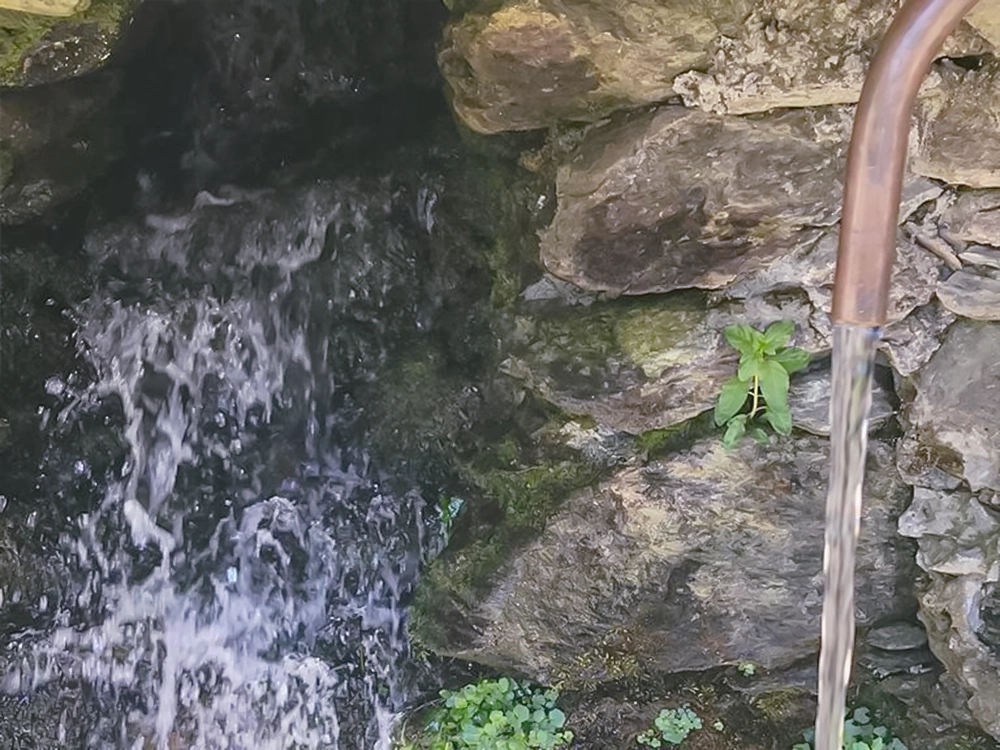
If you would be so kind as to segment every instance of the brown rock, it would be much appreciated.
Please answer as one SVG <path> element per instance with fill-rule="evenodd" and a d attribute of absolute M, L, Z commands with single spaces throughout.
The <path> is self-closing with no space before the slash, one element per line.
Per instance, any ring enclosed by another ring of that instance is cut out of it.
<path fill-rule="evenodd" d="M 622 118 L 594 129 L 557 174 L 558 209 L 550 227 L 541 234 L 540 256 L 550 272 L 585 289 L 620 294 L 643 294 L 685 288 L 718 288 L 800 245 L 816 240 L 822 227 L 835 224 L 839 211 L 845 121 L 838 110 L 793 111 L 762 118 L 719 117 L 675 106 Z"/>
<path fill-rule="evenodd" d="M 674 95 L 672 81 L 678 73 L 708 64 L 709 45 L 719 32 L 718 22 L 736 22 L 742 15 L 743 0 L 716 0 L 694 3 L 685 0 L 577 3 L 560 0 L 514 0 L 487 14 L 469 13 L 446 28 L 439 58 L 440 67 L 451 89 L 455 111 L 470 128 L 482 133 L 541 128 L 562 120 L 595 121 L 617 109 L 661 101 Z"/>

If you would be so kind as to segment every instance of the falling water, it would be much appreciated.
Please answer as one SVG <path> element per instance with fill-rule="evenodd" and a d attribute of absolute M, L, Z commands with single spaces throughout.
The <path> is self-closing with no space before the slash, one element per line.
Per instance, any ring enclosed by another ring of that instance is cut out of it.
<path fill-rule="evenodd" d="M 89 384 L 49 383 L 64 405 L 47 419 L 70 425 L 88 412 L 114 405 L 129 453 L 119 472 L 103 479 L 103 503 L 73 519 L 60 538 L 61 554 L 78 585 L 67 602 L 51 602 L 56 627 L 27 644 L 0 684 L 3 693 L 26 696 L 47 685 L 81 684 L 100 706 L 83 743 L 88 747 L 151 748 L 389 750 L 392 717 L 407 697 L 408 644 L 403 631 L 404 604 L 422 561 L 437 539 L 420 494 L 375 469 L 362 446 L 350 442 L 350 381 L 369 379 L 386 357 L 391 337 L 413 336 L 434 304 L 414 275 L 433 232 L 436 176 L 400 182 L 390 180 L 318 182 L 304 188 L 200 197 L 192 210 L 174 216 L 148 216 L 91 232 L 86 248 L 93 264 L 103 269 L 101 286 L 75 312 L 79 350 L 94 372 Z"/>
<path fill-rule="evenodd" d="M 878 338 L 878 329 L 839 325 L 834 330 L 831 408 L 831 464 L 826 514 L 824 562 L 825 583 L 819 675 L 819 703 L 816 724 L 816 750 L 841 750 L 847 686 L 850 678 L 855 632 L 854 589 L 855 555 L 860 526 L 862 492 L 867 446 L 867 429 L 875 348 Z"/>

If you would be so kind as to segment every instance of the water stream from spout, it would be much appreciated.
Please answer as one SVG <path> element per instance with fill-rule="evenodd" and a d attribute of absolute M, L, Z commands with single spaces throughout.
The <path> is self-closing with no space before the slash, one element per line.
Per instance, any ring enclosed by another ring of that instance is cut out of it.
<path fill-rule="evenodd" d="M 831 465 L 826 512 L 824 563 L 825 582 L 819 674 L 819 703 L 816 724 L 816 750 L 841 750 L 847 686 L 850 676 L 855 634 L 854 592 L 856 547 L 859 534 L 874 356 L 878 335 L 878 329 L 838 324 L 834 331 L 832 392 L 831 397 Z"/>

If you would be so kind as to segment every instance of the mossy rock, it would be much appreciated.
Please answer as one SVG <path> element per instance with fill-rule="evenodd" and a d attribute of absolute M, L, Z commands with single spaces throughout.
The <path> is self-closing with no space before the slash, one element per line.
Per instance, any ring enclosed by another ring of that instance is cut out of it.
<path fill-rule="evenodd" d="M 0 9 L 0 85 L 5 87 L 38 85 L 80 75 L 101 67 L 109 58 L 111 51 L 135 5 L 136 0 L 93 0 L 86 9 L 69 17 L 42 16 L 10 10 Z"/>

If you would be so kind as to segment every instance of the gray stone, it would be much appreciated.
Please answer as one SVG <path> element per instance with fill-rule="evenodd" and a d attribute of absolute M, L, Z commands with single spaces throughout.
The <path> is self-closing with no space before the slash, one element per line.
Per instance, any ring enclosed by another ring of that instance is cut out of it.
<path fill-rule="evenodd" d="M 957 318 L 935 301 L 930 304 L 919 307 L 904 319 L 887 325 L 882 333 L 880 345 L 894 371 L 903 377 L 909 377 L 927 362 L 939 347 L 941 337 L 947 329 Z"/>
<path fill-rule="evenodd" d="M 918 138 L 910 164 L 914 172 L 953 184 L 979 188 L 1000 187 L 1000 93 L 1000 62 L 985 62 L 979 70 L 970 71 L 945 69 L 924 88 L 924 95 L 918 100 L 917 115 Z"/>
<path fill-rule="evenodd" d="M 1000 740 L 1000 659 L 985 641 L 983 615 L 984 595 L 1000 578 L 1000 517 L 985 508 L 968 490 L 943 491 L 915 487 L 912 505 L 899 519 L 900 534 L 918 539 L 917 564 L 929 573 L 921 587 L 919 616 L 926 626 L 931 650 L 969 694 L 968 707 L 985 730 Z"/>
<path fill-rule="evenodd" d="M 915 381 L 916 395 L 906 415 L 914 435 L 922 447 L 921 463 L 940 466 L 951 475 L 965 479 L 974 492 L 983 488 L 1000 489 L 1000 350 L 1000 324 L 960 320 L 949 329 L 940 348 L 919 373 Z M 911 472 L 920 473 L 915 467 Z"/>
<path fill-rule="evenodd" d="M 923 628 L 915 624 L 904 622 L 899 622 L 878 627 L 869 631 L 865 636 L 865 641 L 868 645 L 886 651 L 902 651 L 923 648 L 927 643 L 927 635 Z"/>
<path fill-rule="evenodd" d="M 772 292 L 803 289 L 817 311 L 829 315 L 832 304 L 832 294 L 838 235 L 837 231 L 828 231 L 813 242 L 802 245 L 763 266 L 741 274 L 729 285 L 718 292 L 722 298 L 748 299 Z M 934 296 L 943 264 L 940 259 L 899 234 L 896 253 L 897 261 L 893 267 L 887 315 L 890 325 L 902 320 L 917 308 L 930 302 Z"/>
<path fill-rule="evenodd" d="M 792 111 L 755 119 L 719 117 L 674 106 L 624 117 L 592 130 L 557 173 L 558 207 L 551 226 L 541 233 L 540 255 L 548 271 L 587 290 L 636 295 L 694 287 L 716 290 L 798 248 L 812 245 L 823 232 L 819 227 L 832 226 L 839 216 L 846 120 L 836 111 Z"/>
<path fill-rule="evenodd" d="M 580 664 L 600 663 L 610 673 L 613 659 L 629 659 L 644 673 L 670 673 L 749 661 L 771 670 L 815 655 L 819 634 L 824 505 L 828 467 L 828 441 L 814 437 L 802 437 L 765 448 L 749 443 L 727 453 L 717 438 L 698 442 L 688 450 L 642 467 L 629 467 L 596 488 L 572 496 L 550 520 L 539 538 L 520 550 L 498 570 L 490 592 L 475 601 L 454 601 L 455 610 L 435 615 L 447 619 L 452 638 L 440 648 L 443 653 L 526 674 L 544 682 L 563 680 L 572 685 L 579 677 Z M 894 532 L 895 518 L 909 494 L 892 469 L 892 449 L 876 441 L 871 447 L 858 563 L 857 614 L 861 625 L 900 616 L 907 605 L 896 586 L 912 575 Z"/>
<path fill-rule="evenodd" d="M 828 367 L 799 376 L 793 376 L 789 394 L 789 404 L 792 414 L 794 426 L 816 435 L 830 436 L 830 410 L 831 372 Z M 873 387 L 872 407 L 869 413 L 869 428 L 874 429 L 881 425 L 895 413 L 888 399 L 888 393 L 876 382 Z"/>
<path fill-rule="evenodd" d="M 980 638 L 978 632 L 981 626 L 979 610 L 984 584 L 983 579 L 975 575 L 958 576 L 929 573 L 924 590 L 920 597 L 920 617 L 927 627 L 930 646 L 935 655 L 946 667 L 950 675 L 970 693 L 967 706 L 982 728 L 1000 741 L 1000 660 Z"/>
<path fill-rule="evenodd" d="M 937 297 L 947 309 L 959 316 L 976 320 L 991 321 L 1000 321 L 1000 280 L 986 276 L 983 276 L 963 270 L 954 273 L 937 287 Z"/>
<path fill-rule="evenodd" d="M 635 434 L 679 424 L 712 408 L 723 383 L 736 373 L 737 356 L 721 334 L 726 325 L 745 322 L 760 328 L 780 319 L 792 319 L 798 326 L 791 343 L 815 353 L 830 347 L 827 339 L 817 335 L 810 325 L 811 308 L 804 301 L 791 299 L 772 305 L 759 298 L 706 309 L 703 296 L 690 294 L 651 300 L 621 300 L 594 304 L 589 307 L 540 310 L 533 316 L 521 316 L 508 342 L 508 355 L 501 368 L 546 400 L 571 413 L 592 416 L 600 425 Z"/>
<path fill-rule="evenodd" d="M 959 241 L 973 244 L 1000 247 L 1000 190 L 965 191 L 956 197 L 953 204 L 942 214 L 941 223 L 951 237 Z"/>
<path fill-rule="evenodd" d="M 975 266 L 987 268 L 1000 269 L 1000 249 L 978 245 L 974 245 L 960 253 L 959 257 L 964 263 Z"/>

